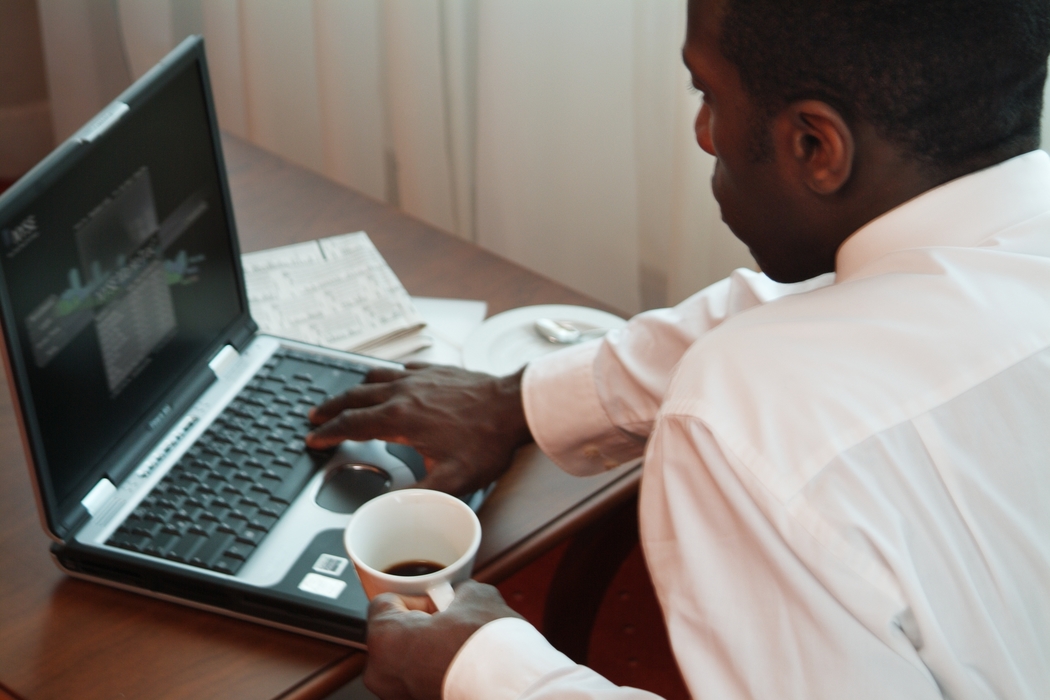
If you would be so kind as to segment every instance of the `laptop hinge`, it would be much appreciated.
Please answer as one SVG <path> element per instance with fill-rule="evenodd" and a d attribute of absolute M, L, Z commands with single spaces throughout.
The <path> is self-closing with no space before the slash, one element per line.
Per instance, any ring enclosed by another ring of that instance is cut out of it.
<path fill-rule="evenodd" d="M 123 102 L 115 101 L 108 106 L 79 131 L 74 137 L 81 143 L 91 143 L 106 132 L 129 111 L 129 105 Z"/>
<path fill-rule="evenodd" d="M 116 492 L 116 488 L 112 482 L 106 478 L 102 478 L 82 500 L 81 504 L 88 513 L 92 516 L 99 512 L 112 495 Z"/>
<path fill-rule="evenodd" d="M 213 372 L 217 378 L 221 378 L 236 362 L 240 356 L 237 350 L 232 346 L 227 344 L 217 353 L 209 363 L 209 367 Z"/>

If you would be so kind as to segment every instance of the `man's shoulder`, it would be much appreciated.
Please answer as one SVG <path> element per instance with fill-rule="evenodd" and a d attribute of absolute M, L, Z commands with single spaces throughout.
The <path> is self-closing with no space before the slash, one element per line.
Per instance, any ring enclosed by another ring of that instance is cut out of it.
<path fill-rule="evenodd" d="M 881 431 L 930 410 L 1050 344 L 1050 265 L 1043 280 L 1016 282 L 1015 276 L 961 260 L 973 252 L 908 251 L 894 262 L 898 270 L 778 299 L 732 318 L 693 345 L 678 364 L 661 409 L 662 416 L 679 415 L 702 421 L 726 447 L 752 455 L 757 471 L 781 469 L 771 463 L 782 460 L 804 480 L 845 449 Z"/>

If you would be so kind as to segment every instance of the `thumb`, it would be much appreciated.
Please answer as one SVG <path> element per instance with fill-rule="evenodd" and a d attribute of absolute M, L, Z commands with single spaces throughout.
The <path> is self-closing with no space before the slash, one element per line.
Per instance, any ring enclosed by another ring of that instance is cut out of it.
<path fill-rule="evenodd" d="M 388 592 L 376 596 L 370 603 L 368 613 L 369 619 L 384 618 L 391 618 L 414 612 L 425 612 L 429 614 L 434 612 L 434 605 L 428 596 L 405 596 Z"/>
<path fill-rule="evenodd" d="M 462 464 L 456 460 L 446 459 L 434 461 L 425 477 L 412 486 L 412 488 L 422 488 L 440 491 L 454 495 L 459 495 L 471 489 Z"/>

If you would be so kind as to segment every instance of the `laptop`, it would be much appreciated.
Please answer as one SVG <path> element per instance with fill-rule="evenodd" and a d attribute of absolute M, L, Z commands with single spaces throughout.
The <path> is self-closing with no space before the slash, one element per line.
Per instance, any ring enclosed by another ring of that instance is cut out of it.
<path fill-rule="evenodd" d="M 342 532 L 359 505 L 382 492 L 414 483 L 425 474 L 420 455 L 407 447 L 379 442 L 346 442 L 334 451 L 315 453 L 304 448 L 308 408 L 363 380 L 370 368 L 393 363 L 261 334 L 249 313 L 237 238 L 201 38 L 192 36 L 0 197 L 0 304 L 6 369 L 39 508 L 56 563 L 69 575 L 363 648 L 367 600 L 342 546 Z"/>

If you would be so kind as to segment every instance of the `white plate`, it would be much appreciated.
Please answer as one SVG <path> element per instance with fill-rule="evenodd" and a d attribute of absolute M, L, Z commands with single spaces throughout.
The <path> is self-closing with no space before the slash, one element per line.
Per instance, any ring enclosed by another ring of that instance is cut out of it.
<path fill-rule="evenodd" d="M 582 330 L 599 328 L 614 329 L 624 326 L 626 321 L 612 314 L 592 308 L 568 305 L 538 305 L 513 309 L 496 315 L 486 320 L 466 340 L 463 347 L 463 362 L 467 369 L 485 372 L 499 376 L 511 374 L 535 358 L 568 346 L 551 343 L 538 335 L 534 328 L 534 321 L 543 317 L 570 322 Z"/>

